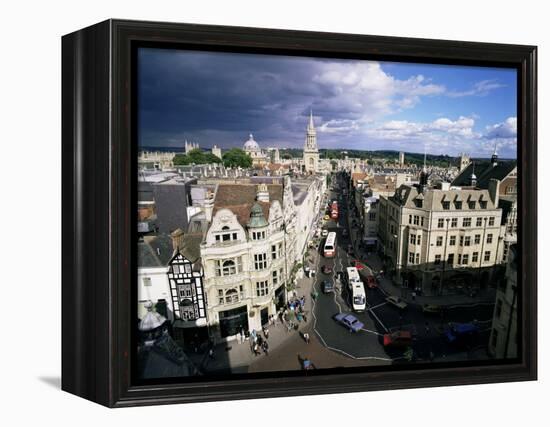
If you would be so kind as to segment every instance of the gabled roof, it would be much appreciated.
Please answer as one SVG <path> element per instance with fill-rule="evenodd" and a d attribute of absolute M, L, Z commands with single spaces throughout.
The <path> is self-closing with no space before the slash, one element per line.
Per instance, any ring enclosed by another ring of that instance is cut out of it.
<path fill-rule="evenodd" d="M 138 267 L 166 267 L 171 261 L 175 255 L 171 237 L 165 234 L 158 234 L 160 235 L 147 236 L 141 241 L 138 242 Z M 183 237 L 183 248 L 180 249 L 180 253 L 194 264 L 200 257 L 200 247 L 203 237 L 202 231 L 199 233 L 186 233 Z"/>
<path fill-rule="evenodd" d="M 471 163 L 454 179 L 451 185 L 456 186 L 470 186 L 470 178 L 474 171 L 477 178 L 476 187 L 487 189 L 489 184 L 490 179 L 497 179 L 501 181 L 509 175 L 513 171 L 517 164 L 517 161 L 513 160 L 509 161 L 500 161 L 495 165 L 488 161 Z"/>

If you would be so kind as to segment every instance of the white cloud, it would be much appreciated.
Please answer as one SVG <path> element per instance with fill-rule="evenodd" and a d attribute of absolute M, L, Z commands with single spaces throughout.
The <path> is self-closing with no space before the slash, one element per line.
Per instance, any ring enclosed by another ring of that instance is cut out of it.
<path fill-rule="evenodd" d="M 414 107 L 420 102 L 422 97 L 441 94 L 445 92 L 444 86 L 434 84 L 421 75 L 413 76 L 405 80 L 399 80 L 386 73 L 378 62 L 356 62 L 352 63 L 322 63 L 311 80 L 320 86 L 321 90 L 325 95 L 317 100 L 314 108 L 319 111 L 341 112 L 343 118 L 355 121 L 356 125 L 360 126 L 395 112 Z"/>
<path fill-rule="evenodd" d="M 435 154 L 446 154 L 455 155 L 461 152 L 468 152 L 472 155 L 487 156 L 492 154 L 496 145 L 498 153 L 508 157 L 514 157 L 517 149 L 517 119 L 513 116 L 502 122 L 487 126 L 483 132 L 475 131 L 476 115 L 468 117 L 462 115 L 455 120 L 446 117 L 442 117 L 430 122 L 416 122 L 404 120 L 397 120 L 387 121 L 378 125 L 369 127 L 365 132 L 366 136 L 372 140 L 391 145 L 393 149 L 411 150 L 414 146 L 417 151 L 421 151 L 424 146 L 428 152 Z"/>
<path fill-rule="evenodd" d="M 517 117 L 509 117 L 503 122 L 492 125 L 486 127 L 486 133 L 485 137 L 489 139 L 493 139 L 497 138 L 501 139 L 512 138 L 517 138 Z"/>
<path fill-rule="evenodd" d="M 422 123 L 406 121 L 388 121 L 377 127 L 367 129 L 367 135 L 377 139 L 386 140 L 407 140 L 411 142 L 432 141 L 448 141 L 460 139 L 469 139 L 478 138 L 480 135 L 474 131 L 475 120 L 470 117 L 461 116 L 456 120 L 452 120 L 448 118 L 440 118 L 428 123 Z"/>
<path fill-rule="evenodd" d="M 491 91 L 507 86 L 500 83 L 496 80 L 483 80 L 475 83 L 471 89 L 464 91 L 447 91 L 446 95 L 453 98 L 457 97 L 474 96 L 487 96 Z"/>

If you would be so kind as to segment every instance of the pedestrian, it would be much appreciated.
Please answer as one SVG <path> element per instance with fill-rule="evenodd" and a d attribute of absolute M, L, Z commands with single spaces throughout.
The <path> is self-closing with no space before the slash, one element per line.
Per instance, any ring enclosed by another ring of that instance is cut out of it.
<path fill-rule="evenodd" d="M 430 331 L 429 324 L 426 320 L 425 325 L 426 336 L 427 334 L 428 336 Z"/>
<path fill-rule="evenodd" d="M 303 317 L 301 312 L 299 312 L 296 317 L 297 317 L 298 322 L 300 323 L 302 321 Z"/>
<path fill-rule="evenodd" d="M 266 326 L 266 328 L 264 328 L 264 334 L 266 341 L 269 337 L 269 330 Z"/>
<path fill-rule="evenodd" d="M 259 345 L 257 343 L 253 345 L 255 346 L 253 347 L 255 356 L 258 356 L 260 353 L 259 349 Z"/>
<path fill-rule="evenodd" d="M 310 338 L 309 333 L 305 332 L 304 334 L 303 332 L 303 337 L 307 345 L 308 343 L 309 345 Z"/>
<path fill-rule="evenodd" d="M 212 347 L 209 350 L 209 357 L 212 359 L 216 358 L 214 356 L 214 351 Z"/>
<path fill-rule="evenodd" d="M 306 322 L 307 324 L 307 319 L 305 311 L 302 316 L 305 323 Z"/>
<path fill-rule="evenodd" d="M 261 346 L 264 340 L 263 339 L 259 334 L 257 337 L 257 344 Z"/>
<path fill-rule="evenodd" d="M 416 291 L 413 291 L 411 297 L 412 295 L 412 300 L 415 301 L 416 297 Z"/>
<path fill-rule="evenodd" d="M 267 341 L 264 341 L 262 345 L 262 349 L 266 355 L 267 357 L 268 353 L 269 346 Z"/>

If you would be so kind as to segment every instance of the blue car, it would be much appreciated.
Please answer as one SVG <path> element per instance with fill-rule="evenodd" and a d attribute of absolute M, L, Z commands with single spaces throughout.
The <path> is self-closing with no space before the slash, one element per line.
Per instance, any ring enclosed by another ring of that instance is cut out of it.
<path fill-rule="evenodd" d="M 335 320 L 343 325 L 353 332 L 357 332 L 362 329 L 363 329 L 364 325 L 363 323 L 359 321 L 356 317 L 351 314 L 343 313 L 339 313 L 334 316 Z"/>
<path fill-rule="evenodd" d="M 476 324 L 470 323 L 450 323 L 448 328 L 445 331 L 445 337 L 447 342 L 459 344 L 466 343 L 471 340 L 476 338 L 479 332 L 479 328 Z"/>

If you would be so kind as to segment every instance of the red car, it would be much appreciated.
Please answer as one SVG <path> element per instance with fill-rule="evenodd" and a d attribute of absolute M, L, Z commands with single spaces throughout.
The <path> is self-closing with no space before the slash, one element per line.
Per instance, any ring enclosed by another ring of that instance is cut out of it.
<path fill-rule="evenodd" d="M 377 286 L 376 280 L 375 280 L 374 276 L 369 275 L 369 276 L 366 277 L 366 283 L 368 288 L 371 289 L 376 288 Z"/>
<path fill-rule="evenodd" d="M 333 268 L 327 265 L 323 265 L 321 269 L 324 274 L 331 274 L 333 270 L 331 269 Z"/>
<path fill-rule="evenodd" d="M 383 344 L 386 348 L 388 346 L 397 347 L 406 347 L 412 345 L 412 335 L 410 331 L 396 331 L 389 334 L 384 334 L 383 339 Z"/>

